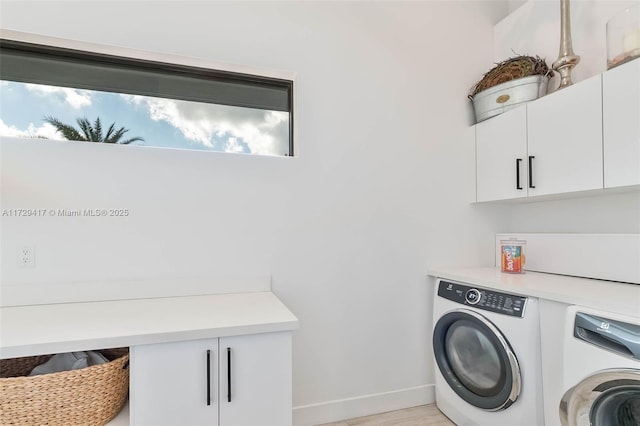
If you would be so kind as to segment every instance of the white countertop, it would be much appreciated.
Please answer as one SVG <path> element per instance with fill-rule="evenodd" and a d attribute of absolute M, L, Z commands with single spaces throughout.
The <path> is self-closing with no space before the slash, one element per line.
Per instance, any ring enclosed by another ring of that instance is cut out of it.
<path fill-rule="evenodd" d="M 441 278 L 521 295 L 535 297 L 575 305 L 605 310 L 617 313 L 640 317 L 640 285 L 593 279 L 534 272 L 526 272 L 522 274 L 514 274 L 502 273 L 498 268 L 490 267 L 483 268 L 446 268 L 429 270 L 429 275 Z"/>
<path fill-rule="evenodd" d="M 0 359 L 33 355 L 129 346 L 158 343 L 298 329 L 298 320 L 272 292 L 245 293 L 141 299 L 8 307 L 0 307 Z"/>

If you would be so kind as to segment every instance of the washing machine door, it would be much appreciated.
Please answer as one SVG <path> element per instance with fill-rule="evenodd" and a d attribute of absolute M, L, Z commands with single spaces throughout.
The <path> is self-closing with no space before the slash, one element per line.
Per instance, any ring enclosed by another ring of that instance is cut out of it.
<path fill-rule="evenodd" d="M 630 369 L 611 369 L 601 371 L 588 377 L 565 393 L 560 404 L 560 418 L 563 426 L 640 426 L 640 370 Z"/>
<path fill-rule="evenodd" d="M 476 407 L 491 411 L 506 409 L 515 402 L 521 391 L 521 376 L 520 369 L 516 356 L 504 335 L 500 331 L 490 320 L 477 312 L 466 309 L 459 309 L 447 313 L 440 318 L 434 327 L 433 340 L 434 355 L 439 369 L 447 383 L 463 400 Z"/>

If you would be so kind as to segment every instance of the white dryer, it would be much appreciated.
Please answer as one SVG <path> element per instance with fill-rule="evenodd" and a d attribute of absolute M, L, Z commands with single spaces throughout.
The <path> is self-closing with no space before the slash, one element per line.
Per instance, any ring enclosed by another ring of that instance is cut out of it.
<path fill-rule="evenodd" d="M 640 317 L 634 317 L 577 306 L 569 306 L 565 329 L 563 382 L 567 388 L 558 405 L 560 423 L 566 426 L 640 426 Z"/>
<path fill-rule="evenodd" d="M 538 426 L 544 423 L 541 374 L 539 321 L 537 299 L 482 288 L 459 282 L 439 279 L 435 282 L 433 348 L 435 360 L 436 403 L 439 409 L 459 426 L 474 425 L 497 426 L 501 425 Z"/>

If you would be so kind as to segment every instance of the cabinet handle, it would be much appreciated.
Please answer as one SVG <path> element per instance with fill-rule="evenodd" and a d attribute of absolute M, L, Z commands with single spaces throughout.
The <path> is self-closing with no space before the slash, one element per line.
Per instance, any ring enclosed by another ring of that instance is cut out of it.
<path fill-rule="evenodd" d="M 227 349 L 227 375 L 228 395 L 227 393 L 228 402 L 231 402 L 232 387 L 231 380 L 231 349 L 229 346 Z"/>
<path fill-rule="evenodd" d="M 207 375 L 207 406 L 211 405 L 211 350 L 207 350 L 207 363 L 206 367 Z"/>
<path fill-rule="evenodd" d="M 521 190 L 523 189 L 520 184 L 520 162 L 523 160 L 519 158 L 517 158 L 516 161 L 516 188 L 517 190 Z"/>
<path fill-rule="evenodd" d="M 528 157 L 529 171 L 529 188 L 535 188 L 535 186 L 533 183 L 533 168 L 532 163 L 533 165 L 533 159 L 536 157 L 534 156 L 530 156 Z"/>

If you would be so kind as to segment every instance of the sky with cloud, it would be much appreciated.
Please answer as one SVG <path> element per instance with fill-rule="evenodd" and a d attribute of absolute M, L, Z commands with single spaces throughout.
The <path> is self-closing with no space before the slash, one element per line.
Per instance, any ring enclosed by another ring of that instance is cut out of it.
<path fill-rule="evenodd" d="M 0 81 L 0 136 L 29 137 L 42 137 L 50 139 L 64 139 L 53 126 L 44 121 L 44 117 L 51 116 L 77 128 L 77 118 L 87 118 L 92 124 L 99 116 L 104 129 L 114 122 L 116 129 L 124 126 L 128 131 L 123 138 L 142 137 L 144 141 L 135 142 L 131 145 L 140 145 L 266 155 L 287 155 L 289 147 L 289 113 L 161 98 L 148 97 L 6 81 Z"/>

